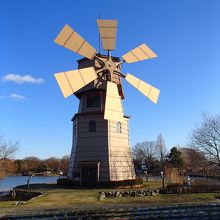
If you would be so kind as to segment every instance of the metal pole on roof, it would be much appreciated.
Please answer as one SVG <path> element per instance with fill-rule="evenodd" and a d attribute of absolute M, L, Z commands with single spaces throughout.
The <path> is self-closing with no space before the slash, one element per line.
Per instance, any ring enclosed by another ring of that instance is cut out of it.
<path fill-rule="evenodd" d="M 100 32 L 99 34 L 99 55 L 100 53 Z M 99 11 L 99 21 L 101 18 L 100 12 Z"/>

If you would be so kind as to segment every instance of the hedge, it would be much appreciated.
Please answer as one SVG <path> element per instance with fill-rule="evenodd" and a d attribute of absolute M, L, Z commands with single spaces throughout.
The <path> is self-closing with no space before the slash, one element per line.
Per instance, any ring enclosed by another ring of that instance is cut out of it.
<path fill-rule="evenodd" d="M 57 179 L 57 185 L 70 188 L 78 188 L 80 185 L 79 181 L 74 180 L 66 178 L 59 178 L 61 179 Z"/>
<path fill-rule="evenodd" d="M 143 179 L 139 178 L 135 178 L 137 179 L 122 180 L 118 181 L 114 181 L 98 182 L 98 184 L 97 188 L 112 187 L 133 187 L 137 185 L 142 185 L 143 183 Z M 57 185 L 70 188 L 79 188 L 80 186 L 80 182 L 78 181 L 66 178 L 62 178 L 57 180 Z"/>
<path fill-rule="evenodd" d="M 138 185 L 142 185 L 143 183 L 143 179 L 141 178 L 137 178 L 135 179 L 123 180 L 117 181 L 113 181 L 99 182 L 98 185 L 99 188 L 108 187 L 129 187 L 127 186 L 132 187 Z"/>
<path fill-rule="evenodd" d="M 176 183 L 178 184 L 171 184 L 167 185 L 166 189 L 163 191 L 166 193 L 175 193 L 179 194 L 184 193 L 208 193 L 220 191 L 220 185 L 200 185 L 194 186 L 196 185 L 189 186 L 180 184 Z"/>

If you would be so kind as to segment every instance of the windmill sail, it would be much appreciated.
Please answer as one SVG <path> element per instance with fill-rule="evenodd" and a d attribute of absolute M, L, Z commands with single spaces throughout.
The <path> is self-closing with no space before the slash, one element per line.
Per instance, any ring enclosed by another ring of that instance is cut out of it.
<path fill-rule="evenodd" d="M 140 61 L 148 59 L 157 57 L 157 55 L 145 44 L 141 44 L 141 45 L 130 51 L 122 56 L 122 57 L 127 63 L 131 63 Z"/>
<path fill-rule="evenodd" d="M 116 41 L 117 23 L 119 22 L 116 20 L 97 20 L 97 22 L 101 39 L 102 41 L 103 49 L 106 50 L 113 50 L 115 49 Z"/>
<path fill-rule="evenodd" d="M 116 121 L 120 121 L 120 122 L 124 121 L 122 105 L 121 101 L 121 97 L 119 96 L 117 84 L 113 83 L 108 81 L 107 84 L 106 98 L 105 105 L 104 119 L 109 120 Z"/>
<path fill-rule="evenodd" d="M 127 74 L 125 78 L 127 81 L 142 93 L 154 103 L 156 104 L 160 93 L 160 92 L 161 91 L 156 88 L 145 82 L 130 74 Z"/>
<path fill-rule="evenodd" d="M 86 68 L 80 69 L 64 72 L 54 74 L 54 75 L 61 90 L 65 98 L 74 93 L 89 83 L 97 78 L 97 75 L 94 68 L 92 67 L 88 67 L 90 68 Z"/>
<path fill-rule="evenodd" d="M 75 52 L 80 55 L 88 58 L 89 59 L 93 59 L 96 54 L 96 50 L 83 38 L 75 31 L 69 26 L 67 25 L 65 25 L 54 41 L 55 42 L 60 45 L 70 50 Z"/>

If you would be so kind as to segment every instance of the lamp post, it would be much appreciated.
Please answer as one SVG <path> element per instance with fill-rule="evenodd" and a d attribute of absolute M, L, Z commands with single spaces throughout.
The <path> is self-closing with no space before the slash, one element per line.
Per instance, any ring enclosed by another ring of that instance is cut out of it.
<path fill-rule="evenodd" d="M 27 182 L 27 194 L 29 200 L 29 191 L 30 185 L 30 181 L 33 175 L 32 174 L 28 177 Z"/>
<path fill-rule="evenodd" d="M 191 184 L 191 180 L 189 174 L 187 177 L 187 184 L 189 188 Z"/>
<path fill-rule="evenodd" d="M 27 189 L 29 192 L 30 182 L 30 181 L 33 176 L 34 175 L 30 175 L 28 178 L 27 183 Z"/>
<path fill-rule="evenodd" d="M 60 176 L 63 175 L 63 171 L 60 170 L 59 173 L 59 178 L 60 180 Z"/>

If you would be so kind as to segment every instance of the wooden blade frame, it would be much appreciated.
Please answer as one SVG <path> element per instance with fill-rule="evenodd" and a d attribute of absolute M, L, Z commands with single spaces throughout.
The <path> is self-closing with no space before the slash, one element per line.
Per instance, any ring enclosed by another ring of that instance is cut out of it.
<path fill-rule="evenodd" d="M 107 84 L 106 98 L 105 102 L 105 106 L 104 119 L 108 120 L 117 121 L 123 122 L 124 121 L 123 110 L 121 101 L 121 97 L 119 95 L 117 84 L 116 84 L 112 82 L 108 81 Z"/>
<path fill-rule="evenodd" d="M 139 61 L 148 59 L 157 57 L 157 55 L 145 44 L 141 44 L 141 45 L 130 51 L 122 56 L 122 57 L 127 63 L 131 63 Z"/>
<path fill-rule="evenodd" d="M 117 23 L 119 22 L 116 20 L 97 20 L 97 23 L 100 35 L 102 41 L 102 45 L 104 50 L 113 50 L 115 49 L 116 41 Z"/>
<path fill-rule="evenodd" d="M 161 91 L 156 88 L 141 80 L 134 76 L 130 74 L 127 74 L 125 78 L 127 81 L 142 93 L 153 102 L 156 104 L 160 93 L 160 92 Z"/>
<path fill-rule="evenodd" d="M 77 91 L 83 87 L 97 78 L 97 75 L 94 68 L 92 67 L 88 67 L 90 68 L 86 68 L 80 69 L 64 72 L 54 74 L 54 75 L 61 90 L 65 98 L 69 96 Z"/>
<path fill-rule="evenodd" d="M 93 59 L 96 54 L 96 50 L 83 38 L 75 31 L 69 26 L 67 25 L 65 25 L 54 41 L 56 43 L 81 55 L 82 56 L 86 57 L 89 59 Z"/>

